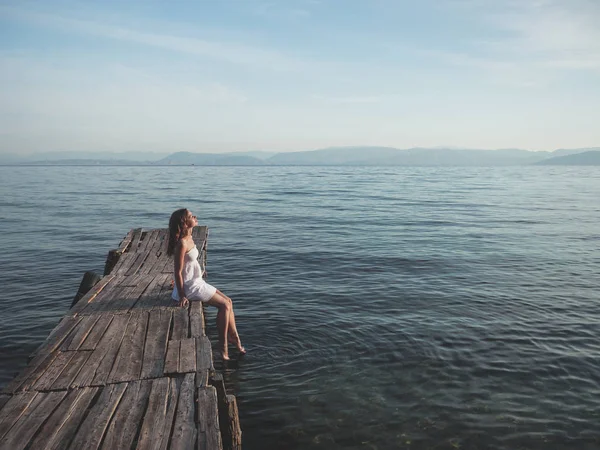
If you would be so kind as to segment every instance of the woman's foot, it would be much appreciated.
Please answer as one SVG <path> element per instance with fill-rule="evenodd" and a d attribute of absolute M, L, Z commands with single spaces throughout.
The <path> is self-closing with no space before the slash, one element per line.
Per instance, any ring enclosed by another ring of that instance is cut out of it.
<path fill-rule="evenodd" d="M 245 355 L 246 353 L 246 351 L 244 347 L 242 346 L 241 341 L 238 335 L 231 334 L 230 337 L 231 341 L 235 343 L 238 351 L 240 354 Z"/>
<path fill-rule="evenodd" d="M 225 351 L 220 352 L 222 353 L 222 360 L 225 361 L 230 361 L 230 359 L 228 355 L 228 353 L 229 352 Z"/>

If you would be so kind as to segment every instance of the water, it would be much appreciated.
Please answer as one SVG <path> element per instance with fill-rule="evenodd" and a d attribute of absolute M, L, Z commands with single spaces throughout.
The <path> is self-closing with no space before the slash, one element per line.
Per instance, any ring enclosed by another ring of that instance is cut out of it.
<path fill-rule="evenodd" d="M 132 227 L 166 227 L 171 211 L 188 206 L 210 230 L 208 253 L 208 280 L 233 298 L 240 332 L 249 355 L 224 371 L 228 386 L 238 397 L 245 449 L 437 449 L 600 448 L 600 168 L 589 167 L 427 168 L 257 167 L 0 167 L 0 308 L 0 384 L 5 384 L 26 365 L 28 357 L 68 309 L 85 270 L 102 271 L 107 254 Z M 213 312 L 209 324 L 214 334 Z"/>

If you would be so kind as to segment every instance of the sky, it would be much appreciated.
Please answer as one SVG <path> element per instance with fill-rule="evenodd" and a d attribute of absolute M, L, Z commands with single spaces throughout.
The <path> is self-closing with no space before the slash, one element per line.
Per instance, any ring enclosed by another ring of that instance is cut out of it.
<path fill-rule="evenodd" d="M 487 149 L 508 148 L 543 150 L 600 146 L 600 0 L 207 0 L 187 1 L 130 0 L 76 1 L 70 0 L 0 1 L 0 153 L 26 153 L 50 151 L 149 151 L 160 152 L 299 151 L 334 146 L 382 145 L 401 148 L 446 146 Z"/>

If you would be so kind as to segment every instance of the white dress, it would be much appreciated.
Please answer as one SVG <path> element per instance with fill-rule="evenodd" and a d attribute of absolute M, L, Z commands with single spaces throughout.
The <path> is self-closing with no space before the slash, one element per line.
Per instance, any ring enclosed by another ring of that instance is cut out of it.
<path fill-rule="evenodd" d="M 195 300 L 199 300 L 204 302 L 210 300 L 216 292 L 217 289 L 213 286 L 205 282 L 202 276 L 202 269 L 198 260 L 199 252 L 196 246 L 195 246 L 184 255 L 184 266 L 182 271 L 184 292 L 187 299 L 191 301 Z M 178 291 L 176 285 L 172 294 L 172 299 L 176 301 L 180 300 Z"/>

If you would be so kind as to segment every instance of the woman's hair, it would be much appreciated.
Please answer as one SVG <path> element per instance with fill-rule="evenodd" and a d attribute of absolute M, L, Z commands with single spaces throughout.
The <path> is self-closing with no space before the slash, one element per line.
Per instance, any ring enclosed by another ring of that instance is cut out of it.
<path fill-rule="evenodd" d="M 185 222 L 186 222 L 187 208 L 181 208 L 172 213 L 169 222 L 169 232 L 167 248 L 167 255 L 171 256 L 174 254 L 175 248 L 184 234 L 187 228 Z"/>

